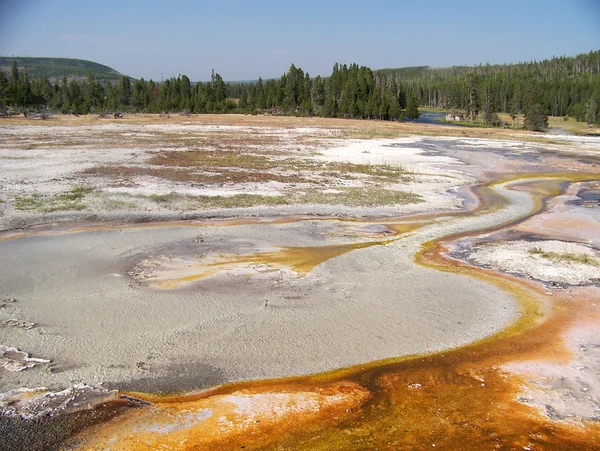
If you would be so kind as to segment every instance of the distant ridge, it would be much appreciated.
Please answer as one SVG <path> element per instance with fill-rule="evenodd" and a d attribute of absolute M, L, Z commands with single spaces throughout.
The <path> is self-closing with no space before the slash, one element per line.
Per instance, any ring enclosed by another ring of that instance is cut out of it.
<path fill-rule="evenodd" d="M 555 56 L 551 59 L 537 60 L 514 63 L 492 64 L 488 63 L 468 66 L 463 65 L 446 67 L 418 66 L 394 68 L 386 68 L 375 70 L 378 75 L 393 77 L 398 81 L 405 82 L 424 80 L 450 80 L 463 79 L 471 73 L 486 76 L 501 73 L 510 73 L 513 77 L 518 77 L 527 72 L 534 71 L 539 72 L 541 77 L 553 81 L 557 79 L 569 79 L 585 74 L 589 75 L 600 74 L 600 50 L 593 50 L 588 53 L 582 53 L 575 56 Z"/>
<path fill-rule="evenodd" d="M 19 69 L 27 68 L 30 78 L 46 77 L 53 81 L 60 79 L 65 76 L 69 79 L 84 79 L 90 71 L 96 80 L 103 81 L 113 81 L 119 79 L 124 75 L 110 67 L 94 62 L 86 60 L 66 58 L 34 57 L 12 57 L 0 56 L 0 70 L 10 72 L 13 61 L 16 61 Z"/>
<path fill-rule="evenodd" d="M 412 67 L 393 68 L 389 68 L 379 69 L 375 71 L 378 73 L 387 76 L 394 75 L 400 78 L 406 79 L 421 78 L 427 69 L 431 68 L 428 66 L 410 66 Z"/>

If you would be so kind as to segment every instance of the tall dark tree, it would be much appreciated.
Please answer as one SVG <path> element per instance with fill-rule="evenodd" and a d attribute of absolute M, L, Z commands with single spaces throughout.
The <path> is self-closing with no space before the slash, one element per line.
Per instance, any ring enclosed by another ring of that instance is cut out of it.
<path fill-rule="evenodd" d="M 118 89 L 118 100 L 119 106 L 126 107 L 130 105 L 131 91 L 131 83 L 129 78 L 125 76 L 122 76 L 119 82 Z"/>
<path fill-rule="evenodd" d="M 21 104 L 20 81 L 20 75 L 17 64 L 15 60 L 13 60 L 11 68 L 11 74 L 7 86 L 5 90 L 5 100 L 8 105 L 13 106 L 25 106 Z"/>
<path fill-rule="evenodd" d="M 470 121 L 472 122 L 476 120 L 479 113 L 479 99 L 478 95 L 479 83 L 479 79 L 476 74 L 470 73 L 467 79 L 468 94 L 467 115 Z"/>
<path fill-rule="evenodd" d="M 599 107 L 598 103 L 595 98 L 596 97 L 591 97 L 587 105 L 586 114 L 586 122 L 589 124 L 594 124 L 598 122 L 599 118 L 599 113 L 598 115 Z"/>
<path fill-rule="evenodd" d="M 417 119 L 420 117 L 420 113 L 418 109 L 418 104 L 415 96 L 411 94 L 408 98 L 407 103 L 405 114 L 406 119 L 412 120 Z"/>
<path fill-rule="evenodd" d="M 191 109 L 191 81 L 186 75 L 182 75 L 180 85 L 180 97 L 179 108 L 189 112 Z"/>
<path fill-rule="evenodd" d="M 266 107 L 265 96 L 265 95 L 262 78 L 259 77 L 256 87 L 255 103 L 255 107 L 260 110 L 264 109 Z"/>
<path fill-rule="evenodd" d="M 546 111 L 541 102 L 541 91 L 537 80 L 531 78 L 529 81 L 525 99 L 524 111 L 525 115 L 524 125 L 527 130 L 536 131 L 543 131 L 548 128 L 548 116 Z"/>
<path fill-rule="evenodd" d="M 3 114 L 5 109 L 6 99 L 5 92 L 8 86 L 8 79 L 5 73 L 3 73 L 5 72 L 0 70 L 0 114 Z"/>
<path fill-rule="evenodd" d="M 216 110 L 212 112 L 221 112 L 225 109 L 226 91 L 227 91 L 226 86 L 221 76 L 213 71 L 211 86 L 211 100 L 214 102 Z"/>
<path fill-rule="evenodd" d="M 248 95 L 246 90 L 242 90 L 240 96 L 238 104 L 238 108 L 242 110 L 242 111 L 246 111 L 248 107 Z"/>

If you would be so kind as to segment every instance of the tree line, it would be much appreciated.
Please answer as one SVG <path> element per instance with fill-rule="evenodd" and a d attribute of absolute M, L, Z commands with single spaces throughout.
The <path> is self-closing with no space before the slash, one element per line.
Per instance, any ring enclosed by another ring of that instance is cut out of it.
<path fill-rule="evenodd" d="M 143 79 L 136 80 L 123 76 L 116 82 L 98 82 L 90 72 L 83 81 L 65 78 L 54 83 L 45 77 L 31 78 L 26 69 L 20 69 L 14 61 L 10 73 L 0 72 L 0 108 L 9 107 L 16 111 L 27 109 L 79 114 L 100 113 L 109 111 L 158 113 L 179 112 L 198 113 L 257 113 L 266 112 L 289 115 L 388 120 L 414 119 L 419 117 L 419 106 L 461 111 L 468 120 L 493 126 L 502 125 L 497 113 L 504 112 L 514 117 L 524 113 L 526 128 L 539 131 L 547 126 L 547 115 L 570 116 L 595 124 L 600 123 L 600 50 L 572 57 L 562 57 L 540 62 L 439 69 L 421 68 L 377 71 L 355 64 L 335 64 L 329 77 L 313 77 L 293 64 L 279 79 L 261 80 L 250 83 L 226 83 L 221 76 L 213 71 L 209 82 L 193 83 L 183 74 L 160 83 Z"/>
<path fill-rule="evenodd" d="M 252 83 L 225 83 L 222 77 L 213 71 L 210 82 L 193 84 L 185 74 L 170 78 L 161 83 L 143 79 L 133 80 L 123 75 L 117 83 L 100 83 L 89 73 L 84 81 L 68 80 L 66 76 L 54 84 L 45 77 L 30 79 L 27 70 L 20 70 L 14 61 L 9 76 L 0 71 L 0 104 L 17 109 L 47 109 L 57 112 L 78 114 L 99 113 L 106 111 L 118 111 L 160 113 L 184 111 L 191 113 L 225 113 L 236 112 L 249 113 L 269 111 L 274 113 L 310 116 L 367 118 L 386 120 L 418 117 L 417 100 L 399 89 L 393 80 L 388 83 L 385 76 L 377 76 L 371 69 L 353 64 L 349 66 L 335 64 L 332 75 L 326 79 L 319 76 L 312 78 L 300 68 L 292 64 L 288 72 L 282 75 L 280 79 L 262 80 Z"/>

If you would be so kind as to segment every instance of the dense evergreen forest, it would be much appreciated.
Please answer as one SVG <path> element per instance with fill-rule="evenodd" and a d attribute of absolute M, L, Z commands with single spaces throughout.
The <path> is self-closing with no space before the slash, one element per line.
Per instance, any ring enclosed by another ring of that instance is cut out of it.
<path fill-rule="evenodd" d="M 113 112 L 257 113 L 262 112 L 292 115 L 391 120 L 413 119 L 419 116 L 419 106 L 459 111 L 469 122 L 495 126 L 503 125 L 497 112 L 509 113 L 514 118 L 519 114 L 525 114 L 525 128 L 539 131 L 547 126 L 547 115 L 570 116 L 594 124 L 600 124 L 600 50 L 574 57 L 559 57 L 544 61 L 505 65 L 485 65 L 436 69 L 420 67 L 374 71 L 364 66 L 335 64 L 331 75 L 325 78 L 318 76 L 314 78 L 293 64 L 281 78 L 251 83 L 225 83 L 221 76 L 213 71 L 210 82 L 193 84 L 185 74 L 160 82 L 136 80 L 123 76 L 116 82 L 99 82 L 90 71 L 83 81 L 64 78 L 54 83 L 46 77 L 31 77 L 27 69 L 20 69 L 14 61 L 9 73 L 0 70 L 0 109 L 5 111 L 42 110 L 79 114 Z"/>

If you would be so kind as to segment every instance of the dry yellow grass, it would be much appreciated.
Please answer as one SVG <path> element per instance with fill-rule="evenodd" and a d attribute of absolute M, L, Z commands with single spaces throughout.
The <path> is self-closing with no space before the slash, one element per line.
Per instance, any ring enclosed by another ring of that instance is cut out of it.
<path fill-rule="evenodd" d="M 21 117 L 10 117 L 0 119 L 0 125 L 43 125 L 52 126 L 95 125 L 113 123 L 139 125 L 162 124 L 197 125 L 251 126 L 258 127 L 287 128 L 305 127 L 339 129 L 341 138 L 392 138 L 413 135 L 425 135 L 450 136 L 476 138 L 535 141 L 540 140 L 529 132 L 522 130 L 461 127 L 450 127 L 442 125 L 405 122 L 327 118 L 313 117 L 272 116 L 268 115 L 214 114 L 195 115 L 187 116 L 174 114 L 167 117 L 156 114 L 132 114 L 120 119 L 111 118 L 101 119 L 96 115 L 77 116 L 67 115 L 56 115 L 48 120 L 32 120 Z"/>
<path fill-rule="evenodd" d="M 549 117 L 549 126 L 564 129 L 572 133 L 577 134 L 596 135 L 600 136 L 600 126 L 590 126 L 585 122 L 578 121 L 574 118 L 569 118 L 565 121 L 563 117 L 556 117 L 552 116 L 554 117 Z"/>
<path fill-rule="evenodd" d="M 548 116 L 548 122 L 550 129 L 562 129 L 568 132 L 579 135 L 583 134 L 588 135 L 596 135 L 600 136 L 600 127 L 596 126 L 590 126 L 585 122 L 578 121 L 574 118 L 569 117 L 567 121 L 563 116 Z M 509 114 L 505 113 L 499 113 L 499 117 L 510 126 L 512 124 L 512 120 Z M 524 122 L 524 115 L 521 114 L 516 117 L 515 124 L 518 127 L 522 127 Z"/>

